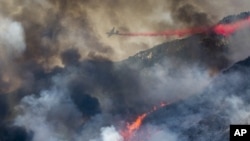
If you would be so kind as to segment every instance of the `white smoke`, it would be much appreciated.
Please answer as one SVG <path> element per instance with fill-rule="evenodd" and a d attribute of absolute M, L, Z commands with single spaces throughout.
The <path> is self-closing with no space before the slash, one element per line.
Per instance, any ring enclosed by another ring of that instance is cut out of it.
<path fill-rule="evenodd" d="M 111 127 L 107 127 L 101 128 L 101 131 L 102 141 L 123 141 L 123 137 L 118 133 L 114 127 L 115 126 L 109 126 Z"/>
<path fill-rule="evenodd" d="M 21 24 L 21 23 L 18 22 L 6 17 L 1 16 L 1 13 L 0 15 L 0 65 L 0 83 L 2 83 L 6 85 L 2 88 L 0 88 L 2 90 L 5 92 L 10 92 L 14 90 L 20 86 L 22 80 L 21 80 L 17 74 L 17 70 L 20 68 L 17 68 L 14 62 L 18 57 L 21 57 L 26 48 L 25 41 L 24 30 Z"/>
<path fill-rule="evenodd" d="M 244 102 L 240 97 L 234 96 L 232 96 L 225 99 L 226 103 L 230 106 L 228 107 L 229 111 L 228 109 L 228 114 L 230 118 L 230 123 L 233 124 L 249 124 L 250 122 L 250 114 L 249 109 L 250 111 L 250 106 L 248 104 L 244 103 Z"/>
<path fill-rule="evenodd" d="M 150 136 L 148 141 L 167 141 L 165 140 L 170 141 L 177 141 L 178 139 L 178 138 L 175 133 L 173 133 L 169 131 L 162 131 L 164 130 L 156 132 Z"/>
<path fill-rule="evenodd" d="M 234 37 L 229 38 L 229 43 L 230 55 L 230 59 L 235 62 L 240 61 L 238 60 L 243 60 L 248 57 L 250 53 L 249 48 L 249 42 L 248 38 L 250 34 L 250 30 L 249 29 L 245 30 L 246 29 L 242 30 L 241 30 L 237 32 L 232 36 Z"/>
<path fill-rule="evenodd" d="M 74 105 L 71 101 L 62 91 L 55 89 L 48 91 L 43 91 L 39 97 L 33 95 L 24 97 L 21 102 L 20 106 L 17 109 L 23 113 L 16 117 L 15 125 L 24 126 L 25 128 L 34 132 L 34 136 L 33 141 L 43 141 L 45 140 L 50 141 L 59 141 L 68 140 L 73 135 L 70 130 L 69 125 L 64 124 L 67 123 L 73 126 L 80 124 L 76 122 L 81 121 L 81 115 L 76 109 Z"/>
<path fill-rule="evenodd" d="M 22 54 L 26 47 L 25 42 L 24 31 L 22 26 L 21 23 L 14 21 L 13 21 L 10 19 L 3 17 L 0 16 L 0 41 L 1 57 L 5 56 L 9 58 L 16 57 L 20 56 Z"/>
<path fill-rule="evenodd" d="M 55 38 L 56 46 L 53 41 L 49 47 L 60 46 L 60 48 L 67 48 L 73 46 L 80 47 L 82 56 L 87 56 L 90 52 L 99 53 L 114 60 L 119 60 L 127 57 L 140 50 L 148 48 L 155 44 L 167 40 L 165 39 L 151 38 L 145 41 L 145 38 L 125 38 L 121 37 L 107 38 L 105 32 L 112 26 L 124 27 L 125 31 L 150 31 L 167 30 L 175 25 L 171 18 L 170 14 L 165 14 L 168 10 L 163 6 L 165 2 L 161 2 L 157 4 L 154 2 L 148 2 L 146 8 L 139 3 L 119 1 L 117 6 L 111 5 L 113 9 L 107 11 L 107 7 L 110 8 L 110 2 L 104 2 L 101 7 L 97 7 L 91 3 L 86 5 L 76 2 L 76 4 L 79 8 L 74 5 L 65 14 L 54 26 L 61 26 L 62 30 Z M 104 126 L 100 124 L 105 120 L 102 116 L 91 119 L 82 119 L 81 113 L 77 109 L 69 96 L 64 89 L 53 88 L 48 90 L 43 90 L 40 94 L 27 96 L 22 99 L 20 104 L 17 109 L 20 113 L 15 119 L 15 125 L 23 126 L 34 133 L 33 141 L 62 141 L 67 140 L 88 141 L 124 141 L 122 137 L 114 126 Z M 45 20 L 62 14 L 55 12 L 58 8 L 64 6 L 50 4 L 49 0 L 37 1 L 15 2 L 11 0 L 8 2 L 0 2 L 1 13 L 7 12 L 11 18 L 0 17 L 0 65 L 1 69 L 9 65 L 9 61 L 21 56 L 26 48 L 24 31 L 22 24 L 12 19 L 20 19 L 26 23 L 33 25 L 33 22 L 43 24 L 50 27 L 50 23 Z M 173 64 L 168 63 L 162 66 L 157 65 L 149 69 L 141 72 L 140 85 L 145 92 L 138 101 L 144 104 L 151 103 L 158 103 L 162 100 L 165 101 L 190 96 L 201 92 L 209 83 L 211 79 L 206 72 L 204 73 L 196 68 L 182 67 L 181 70 L 174 70 L 168 67 Z M 237 123 L 249 117 L 249 108 L 241 108 L 246 105 L 240 98 L 232 97 L 226 100 L 231 106 L 238 116 L 231 117 L 231 123 Z M 157 132 L 153 132 L 147 141 L 177 141 L 178 136 L 174 133 L 168 130 L 160 130 Z M 244 33 L 244 43 L 239 40 L 232 45 L 234 50 L 239 50 L 233 56 L 237 62 L 238 57 L 245 57 L 249 55 L 248 42 L 247 38 L 250 33 Z M 3 70 L 6 83 L 13 82 L 17 82 L 14 75 L 15 67 L 9 69 Z M 101 105 L 108 105 L 105 107 L 112 107 L 112 98 L 99 98 Z M 188 124 L 194 121 L 189 119 L 196 119 L 192 112 L 187 111 L 189 114 L 186 119 Z M 99 95 L 92 94 L 94 96 L 105 95 L 101 91 Z M 243 49 L 238 47 L 239 44 L 244 45 Z M 218 5 L 218 1 L 214 1 L 214 5 Z M 89 22 L 83 27 L 85 20 Z M 33 31 L 27 29 L 27 33 Z M 154 8 L 149 7 L 156 4 Z M 111 46 L 104 49 L 104 46 Z M 3 10 L 5 5 L 7 10 Z M 229 10 L 233 9 L 229 5 Z M 52 24 L 50 28 L 55 28 Z M 94 85 L 89 80 L 89 84 Z M 249 1 L 244 0 L 246 4 Z M 99 23 L 102 18 L 102 24 Z M 35 33 L 39 35 L 40 31 Z M 177 71 L 181 71 L 181 73 L 176 73 Z M 61 80 L 56 83 L 62 83 Z M 84 121 L 84 127 L 81 126 Z M 29 11 L 34 15 L 31 16 Z M 111 118 L 107 119 L 112 122 Z M 16 2 L 18 6 L 14 6 Z M 160 9 L 155 11 L 152 9 Z M 182 121 L 182 125 L 186 123 Z M 64 78 L 69 80 L 69 77 Z M 78 11 L 74 9 L 81 9 Z M 113 52 L 108 50 L 110 48 Z M 14 16 L 15 14 L 20 16 Z M 157 8 L 162 7 L 162 9 Z"/>
<path fill-rule="evenodd" d="M 149 69 L 143 70 L 141 74 L 141 82 L 147 94 L 148 95 L 144 94 L 145 99 L 149 99 L 154 102 L 159 103 L 159 101 L 165 100 L 166 102 L 174 100 L 174 101 L 177 100 L 184 99 L 195 94 L 197 94 L 201 92 L 208 86 L 212 79 L 213 78 L 209 75 L 208 71 L 205 71 L 196 66 L 192 66 L 186 67 L 185 66 L 178 68 L 180 70 L 176 70 L 176 68 L 173 68 L 173 63 L 168 61 L 165 61 L 163 65 L 159 65 L 157 64 Z"/>

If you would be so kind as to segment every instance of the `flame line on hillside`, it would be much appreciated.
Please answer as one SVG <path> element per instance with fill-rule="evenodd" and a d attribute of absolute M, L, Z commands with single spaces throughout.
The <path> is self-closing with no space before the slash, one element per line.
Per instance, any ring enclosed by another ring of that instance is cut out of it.
<path fill-rule="evenodd" d="M 126 129 L 122 131 L 121 130 L 121 134 L 124 139 L 124 141 L 130 141 L 130 140 L 134 135 L 137 130 L 139 130 L 139 129 L 141 126 L 144 119 L 149 115 L 155 111 L 156 111 L 161 108 L 165 107 L 171 103 L 169 103 L 161 102 L 159 106 L 154 106 L 151 111 L 144 113 L 140 115 L 136 118 L 136 120 L 129 124 L 128 122 L 126 128 Z"/>

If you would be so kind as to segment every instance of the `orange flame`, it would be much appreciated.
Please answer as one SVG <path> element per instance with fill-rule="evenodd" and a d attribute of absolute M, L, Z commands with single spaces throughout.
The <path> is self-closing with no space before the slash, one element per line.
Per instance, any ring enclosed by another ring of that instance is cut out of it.
<path fill-rule="evenodd" d="M 143 120 L 144 120 L 147 115 L 146 113 L 145 113 L 141 115 L 137 117 L 137 118 L 132 124 L 128 124 L 128 126 L 127 127 L 129 132 L 132 133 L 136 130 L 138 130 L 139 129 L 141 125 Z"/>
<path fill-rule="evenodd" d="M 142 122 L 145 118 L 147 115 L 147 113 L 145 113 L 143 114 L 138 116 L 134 122 L 131 123 L 133 124 L 127 124 L 127 129 L 121 133 L 125 141 L 131 140 L 129 139 L 134 135 L 135 131 L 137 131 L 140 127 L 142 123 Z"/>
<path fill-rule="evenodd" d="M 128 122 L 126 130 L 122 131 L 121 133 L 122 137 L 123 135 L 124 141 L 130 141 L 131 139 L 134 135 L 137 130 L 140 129 L 141 126 L 143 121 L 148 115 L 157 110 L 160 108 L 167 106 L 167 104 L 163 102 L 160 102 L 162 103 L 158 106 L 154 106 L 152 110 L 150 112 L 144 113 L 138 116 L 135 121 L 130 124 Z"/>

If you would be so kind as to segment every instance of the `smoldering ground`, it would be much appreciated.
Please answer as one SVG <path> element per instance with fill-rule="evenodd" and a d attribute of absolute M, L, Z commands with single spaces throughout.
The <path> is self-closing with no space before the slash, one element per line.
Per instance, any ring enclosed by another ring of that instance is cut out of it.
<path fill-rule="evenodd" d="M 177 98 L 198 93 L 212 81 L 206 71 L 200 70 L 200 66 L 191 65 L 183 67 L 178 76 L 174 76 L 171 67 L 175 69 L 176 64 L 166 59 L 163 64 L 150 66 L 147 70 L 119 64 L 112 61 L 125 58 L 141 49 L 145 49 L 158 42 L 158 39 L 151 39 L 147 42 L 143 39 L 130 38 L 114 39 L 110 40 L 103 35 L 109 28 L 115 25 L 127 31 L 144 30 L 159 30 L 170 28 L 213 23 L 216 18 L 209 13 L 209 5 L 202 6 L 199 1 L 179 1 L 176 5 L 174 1 L 154 3 L 150 1 L 139 1 L 135 2 L 129 1 L 66 1 L 22 1 L 18 2 L 0 0 L 1 18 L 0 26 L 1 54 L 0 104 L 1 108 L 1 129 L 0 139 L 7 140 L 33 140 L 37 141 L 50 140 L 103 140 L 110 139 L 107 134 L 112 134 L 113 139 L 121 139 L 119 132 L 119 122 L 125 120 L 132 121 L 136 115 L 146 111 L 159 102 L 163 100 L 167 102 Z M 172 139 L 176 140 L 177 134 L 164 130 L 162 137 L 172 135 Z M 189 11 L 183 15 L 181 11 Z M 205 64 L 212 61 L 204 61 Z M 195 89 L 189 89 L 195 85 Z M 197 18 L 192 19 L 193 15 Z"/>

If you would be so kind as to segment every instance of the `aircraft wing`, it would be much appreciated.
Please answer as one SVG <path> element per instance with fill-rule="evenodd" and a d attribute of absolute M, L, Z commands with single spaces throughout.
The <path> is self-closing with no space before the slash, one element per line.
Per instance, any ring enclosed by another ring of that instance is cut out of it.
<path fill-rule="evenodd" d="M 108 36 L 109 37 L 113 35 L 118 34 L 118 31 L 115 31 L 115 27 L 113 27 L 110 31 L 106 33 Z"/>

